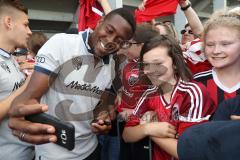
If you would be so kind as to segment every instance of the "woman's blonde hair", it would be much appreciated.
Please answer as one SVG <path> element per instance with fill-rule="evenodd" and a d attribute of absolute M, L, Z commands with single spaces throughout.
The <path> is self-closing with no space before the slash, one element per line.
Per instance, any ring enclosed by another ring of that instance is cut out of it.
<path fill-rule="evenodd" d="M 213 14 L 208 21 L 207 20 L 204 26 L 204 30 L 203 37 L 204 43 L 206 40 L 206 36 L 210 30 L 214 29 L 220 26 L 223 27 L 227 27 L 232 29 L 236 29 L 238 32 L 240 38 L 240 9 L 235 9 L 237 10 L 224 10 L 218 11 L 214 13 Z"/>

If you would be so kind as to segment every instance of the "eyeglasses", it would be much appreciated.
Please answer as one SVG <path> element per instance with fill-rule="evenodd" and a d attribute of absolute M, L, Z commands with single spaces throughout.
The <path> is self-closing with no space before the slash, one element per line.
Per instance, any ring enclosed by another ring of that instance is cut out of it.
<path fill-rule="evenodd" d="M 186 33 L 186 32 L 189 34 L 193 34 L 192 30 L 190 30 L 186 31 L 185 29 L 180 31 L 182 32 L 181 33 L 182 35 Z"/>
<path fill-rule="evenodd" d="M 104 45 L 105 48 L 109 50 L 115 50 L 117 48 L 126 49 L 130 48 L 133 44 L 141 44 L 141 42 L 135 42 L 125 41 L 121 40 L 123 41 L 113 42 L 109 42 Z"/>
<path fill-rule="evenodd" d="M 122 41 L 124 42 L 120 43 L 120 47 L 123 49 L 127 49 L 130 48 L 133 44 L 137 44 L 135 45 L 141 44 L 141 42 L 134 42 L 126 41 Z"/>

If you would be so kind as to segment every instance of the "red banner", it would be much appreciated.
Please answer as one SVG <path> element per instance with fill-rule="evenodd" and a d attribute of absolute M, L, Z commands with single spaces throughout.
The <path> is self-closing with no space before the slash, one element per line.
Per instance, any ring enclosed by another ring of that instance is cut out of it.
<path fill-rule="evenodd" d="M 166 16 L 177 13 L 176 12 L 176 11 L 178 4 L 179 0 L 147 0 L 146 4 L 145 5 L 145 9 L 142 11 L 141 11 L 138 9 L 135 10 L 135 15 L 137 23 L 140 23 L 150 21 L 155 18 L 163 16 Z"/>
<path fill-rule="evenodd" d="M 82 31 L 88 28 L 94 29 L 96 27 L 97 23 L 101 18 L 101 11 L 103 14 L 103 10 L 100 4 L 95 0 L 79 0 L 80 6 L 80 11 L 78 25 L 78 31 Z"/>

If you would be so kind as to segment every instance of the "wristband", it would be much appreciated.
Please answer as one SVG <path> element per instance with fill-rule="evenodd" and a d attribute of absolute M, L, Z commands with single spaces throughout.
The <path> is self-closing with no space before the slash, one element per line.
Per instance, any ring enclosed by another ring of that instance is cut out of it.
<path fill-rule="evenodd" d="M 185 7 L 181 7 L 181 10 L 183 11 L 187 10 L 190 6 L 191 8 L 191 3 L 189 2 Z"/>

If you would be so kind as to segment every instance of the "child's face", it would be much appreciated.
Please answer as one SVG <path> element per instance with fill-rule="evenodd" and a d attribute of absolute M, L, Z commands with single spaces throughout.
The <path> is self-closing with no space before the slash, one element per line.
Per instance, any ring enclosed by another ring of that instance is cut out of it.
<path fill-rule="evenodd" d="M 173 64 L 172 59 L 168 54 L 168 50 L 166 47 L 162 47 L 161 46 L 154 48 L 146 53 L 144 54 L 143 59 L 144 72 L 148 77 L 152 83 L 153 85 L 160 86 L 163 84 L 166 84 L 166 82 L 174 85 L 176 81 L 174 77 Z"/>
<path fill-rule="evenodd" d="M 237 29 L 226 27 L 218 27 L 208 31 L 205 38 L 205 53 L 207 58 L 214 68 L 215 67 L 216 69 L 225 68 L 230 66 L 234 66 L 239 67 L 240 61 L 240 34 L 238 30 L 237 32 Z"/>
<path fill-rule="evenodd" d="M 132 44 L 130 48 L 129 47 L 128 52 L 126 56 L 127 56 L 129 60 L 135 59 L 139 58 L 141 49 L 142 49 L 143 44 Z"/>

